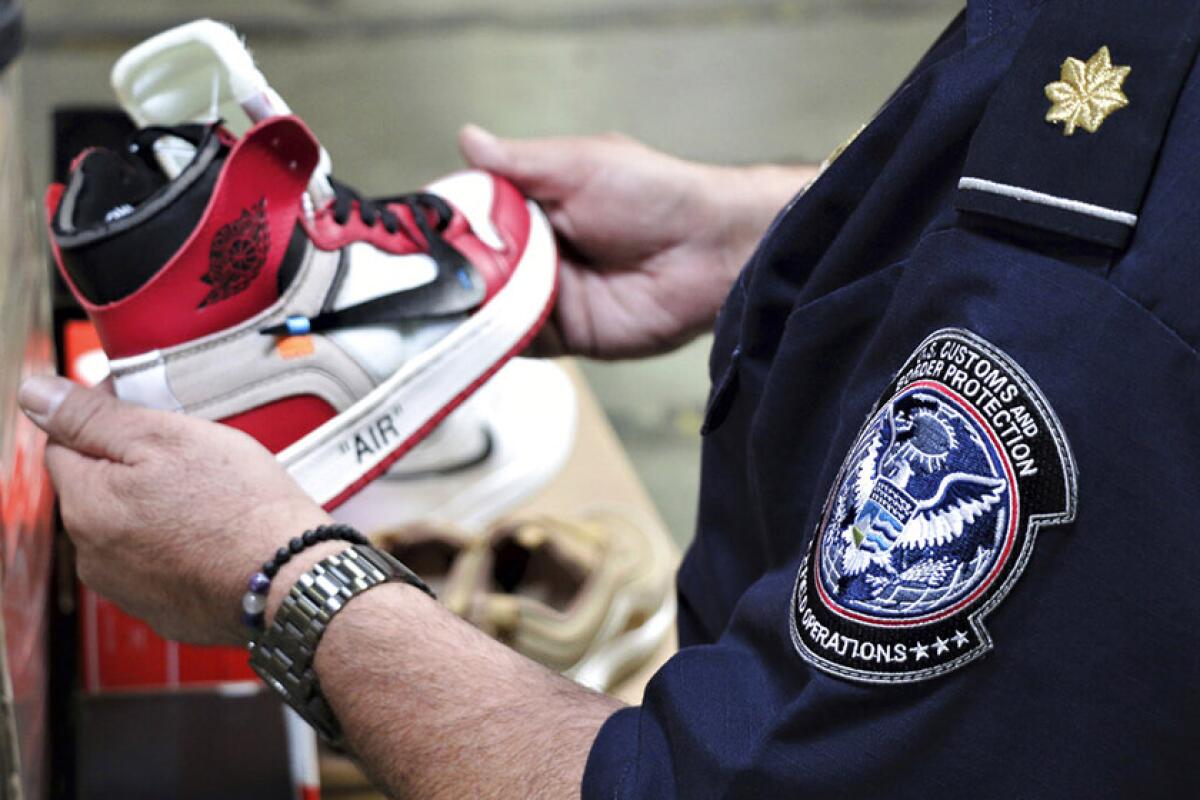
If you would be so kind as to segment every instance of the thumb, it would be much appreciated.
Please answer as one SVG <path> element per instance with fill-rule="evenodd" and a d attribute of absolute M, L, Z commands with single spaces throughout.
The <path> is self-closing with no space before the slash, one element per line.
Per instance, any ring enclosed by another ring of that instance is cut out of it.
<path fill-rule="evenodd" d="M 101 389 L 87 388 L 61 377 L 44 375 L 31 377 L 21 385 L 18 400 L 23 410 L 30 419 L 47 433 L 53 441 L 83 454 L 121 462 L 130 440 L 142 426 L 137 419 L 131 419 L 136 411 Z"/>
<path fill-rule="evenodd" d="M 539 200 L 559 200 L 573 188 L 580 172 L 580 153 L 577 144 L 569 139 L 505 139 L 498 137 L 478 126 L 470 124 L 463 127 L 459 135 L 459 146 L 465 160 L 473 167 L 493 172 L 509 179 L 525 194 Z"/>

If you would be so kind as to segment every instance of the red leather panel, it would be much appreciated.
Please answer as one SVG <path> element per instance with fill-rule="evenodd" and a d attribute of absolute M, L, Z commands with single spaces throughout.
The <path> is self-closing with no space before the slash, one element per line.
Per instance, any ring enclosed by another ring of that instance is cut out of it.
<path fill-rule="evenodd" d="M 258 407 L 221 420 L 222 423 L 249 434 L 273 453 L 279 452 L 336 415 L 336 410 L 324 400 L 314 395 L 298 395 Z"/>
<path fill-rule="evenodd" d="M 320 154 L 316 139 L 296 117 L 277 117 L 265 121 L 249 131 L 230 153 L 202 221 L 171 261 L 148 283 L 128 298 L 100 307 L 79 299 L 97 328 L 108 356 L 117 358 L 178 344 L 227 328 L 267 308 L 277 300 L 276 273 L 301 208 L 302 196 Z M 212 283 L 201 280 L 210 273 L 220 242 L 213 244 L 220 231 L 260 208 L 265 205 L 266 258 L 246 286 L 217 300 L 211 300 Z M 62 187 L 51 187 L 47 194 L 48 213 L 52 215 L 61 197 Z M 59 260 L 59 269 L 70 286 L 71 282 Z"/>

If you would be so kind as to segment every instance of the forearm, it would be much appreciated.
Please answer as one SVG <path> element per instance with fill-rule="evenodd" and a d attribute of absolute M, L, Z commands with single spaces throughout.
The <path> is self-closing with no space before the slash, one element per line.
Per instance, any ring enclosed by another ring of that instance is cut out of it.
<path fill-rule="evenodd" d="M 330 624 L 317 651 L 315 667 L 325 693 L 342 724 L 349 745 L 373 778 L 397 797 L 428 798 L 577 798 L 588 752 L 602 722 L 620 706 L 617 701 L 579 687 L 485 636 L 412 587 L 391 583 L 357 596 Z M 286 585 L 330 550 L 318 549 L 278 578 Z"/>

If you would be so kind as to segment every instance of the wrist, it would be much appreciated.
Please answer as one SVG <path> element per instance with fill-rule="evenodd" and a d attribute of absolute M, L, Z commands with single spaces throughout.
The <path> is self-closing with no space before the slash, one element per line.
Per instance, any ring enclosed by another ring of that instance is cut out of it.
<path fill-rule="evenodd" d="M 281 604 L 299 578 L 321 561 L 329 556 L 348 549 L 352 544 L 345 541 L 325 541 L 307 548 L 295 555 L 282 567 L 278 570 L 272 580 L 267 597 L 267 605 L 264 615 L 264 627 L 269 629 Z M 297 531 L 294 535 L 298 535 L 304 531 Z"/>
<path fill-rule="evenodd" d="M 731 283 L 753 252 L 776 216 L 793 198 L 815 178 L 818 169 L 812 165 L 788 166 L 764 164 L 741 167 L 716 167 L 719 173 L 716 177 L 723 189 L 723 258 Z"/>
<path fill-rule="evenodd" d="M 293 539 L 288 550 L 280 550 L 278 558 L 263 569 L 264 576 L 298 573 L 298 578 L 277 604 L 272 622 L 251 640 L 250 647 L 250 664 L 254 671 L 326 740 L 336 747 L 341 747 L 343 734 L 338 718 L 322 688 L 316 665 L 316 657 L 330 624 L 361 596 L 392 582 L 404 582 L 432 596 L 431 591 L 417 575 L 385 552 L 369 545 L 361 533 L 346 525 L 333 525 Z M 317 564 L 293 556 L 317 550 L 323 551 Z M 320 545 L 345 541 L 349 545 L 332 553 Z M 252 613 L 251 625 L 256 627 L 263 620 Z M 262 597 L 255 589 L 246 598 Z"/>

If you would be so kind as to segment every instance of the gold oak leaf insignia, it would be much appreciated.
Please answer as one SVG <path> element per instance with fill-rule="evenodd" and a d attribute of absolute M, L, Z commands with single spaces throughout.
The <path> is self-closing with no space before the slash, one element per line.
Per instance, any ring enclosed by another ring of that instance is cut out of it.
<path fill-rule="evenodd" d="M 1048 84 L 1045 88 L 1045 95 L 1053 104 L 1044 117 L 1046 121 L 1054 124 L 1063 123 L 1063 134 L 1070 137 L 1079 126 L 1090 133 L 1095 133 L 1109 115 L 1129 104 L 1129 100 L 1121 88 L 1132 68 L 1128 66 L 1113 67 L 1108 46 L 1102 46 L 1086 63 L 1076 58 L 1067 58 L 1061 66 L 1061 80 Z"/>

